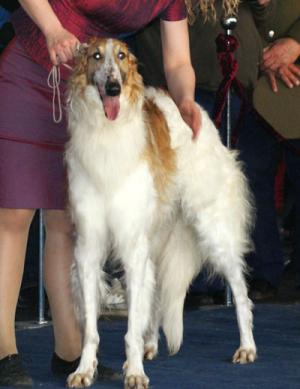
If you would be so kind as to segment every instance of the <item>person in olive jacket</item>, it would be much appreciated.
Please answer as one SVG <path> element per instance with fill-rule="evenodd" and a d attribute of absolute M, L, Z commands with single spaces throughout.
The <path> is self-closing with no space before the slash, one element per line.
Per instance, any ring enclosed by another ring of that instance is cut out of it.
<path fill-rule="evenodd" d="M 298 283 L 300 287 L 300 108 L 300 0 L 278 0 L 275 17 L 271 18 L 261 31 L 265 47 L 262 59 L 261 67 L 263 74 L 258 83 L 254 93 L 254 104 L 257 110 L 281 137 L 283 141 L 276 144 L 273 154 L 273 164 L 277 163 L 277 154 L 283 152 L 289 186 L 294 203 L 293 213 L 295 250 L 293 256 Z"/>
<path fill-rule="evenodd" d="M 271 163 L 270 148 L 275 147 L 276 141 L 270 133 L 266 132 L 251 109 L 244 117 L 239 130 L 237 146 L 240 152 L 240 158 L 243 162 L 255 202 L 256 210 L 256 222 L 253 234 L 255 249 L 247 258 L 247 262 L 251 270 L 250 275 L 250 296 L 256 300 L 275 296 L 281 280 L 284 266 L 282 249 L 277 226 L 277 216 L 274 204 L 274 168 Z M 219 33 L 224 32 L 220 22 L 224 14 L 222 0 L 215 0 L 216 18 L 203 16 L 200 10 L 195 8 L 196 18 L 194 23 L 190 26 L 190 34 L 191 56 L 196 75 L 196 81 L 197 85 L 196 96 L 197 101 L 213 116 L 217 90 L 222 79 L 222 75 L 217 56 L 215 40 Z M 236 15 L 238 21 L 233 33 L 239 42 L 239 46 L 235 54 L 239 67 L 237 78 L 242 84 L 250 100 L 259 74 L 259 64 L 262 58 L 263 46 L 259 31 L 266 31 L 267 21 L 275 19 L 277 0 L 245 0 L 239 4 Z M 160 58 L 159 31 L 159 24 L 156 22 L 141 32 L 136 38 L 136 51 L 140 64 L 140 68 L 146 83 L 158 86 L 165 86 Z M 215 291 L 222 286 L 217 282 L 211 287 L 204 285 L 202 278 L 197 278 L 191 291 L 195 293 L 203 292 L 215 295 Z M 232 92 L 231 101 L 231 107 L 232 129 L 236 124 L 240 113 L 241 101 L 236 94 Z M 222 124 L 219 129 L 222 140 L 226 144 L 226 112 L 224 112 Z"/>

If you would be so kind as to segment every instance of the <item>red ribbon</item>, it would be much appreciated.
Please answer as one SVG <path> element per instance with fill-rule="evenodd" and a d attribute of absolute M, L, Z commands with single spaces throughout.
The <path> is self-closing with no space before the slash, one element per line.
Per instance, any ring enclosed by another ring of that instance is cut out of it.
<path fill-rule="evenodd" d="M 237 131 L 248 107 L 247 97 L 243 87 L 240 81 L 236 79 L 236 77 L 238 70 L 238 63 L 234 56 L 234 53 L 239 45 L 237 39 L 231 35 L 219 34 L 216 40 L 218 61 L 220 65 L 223 78 L 216 94 L 216 100 L 214 110 L 214 122 L 217 128 L 220 128 L 222 120 L 222 116 L 227 100 L 229 89 L 231 89 L 238 95 L 241 100 L 241 109 L 237 124 L 232 134 L 232 143 L 234 144 L 236 140 Z"/>

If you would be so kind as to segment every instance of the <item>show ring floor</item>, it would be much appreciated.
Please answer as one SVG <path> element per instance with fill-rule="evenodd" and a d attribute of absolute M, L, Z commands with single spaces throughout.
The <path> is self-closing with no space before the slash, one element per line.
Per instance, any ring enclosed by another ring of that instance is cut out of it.
<path fill-rule="evenodd" d="M 287 305 L 277 304 L 261 304 L 256 306 L 254 312 L 254 333 L 258 350 L 258 358 L 255 363 L 247 365 L 235 365 L 231 363 L 231 358 L 239 343 L 239 336 L 234 308 L 230 308 L 223 306 L 209 306 L 194 310 L 185 311 L 184 320 L 185 329 L 183 346 L 177 355 L 170 357 L 167 352 L 163 335 L 160 342 L 159 356 L 151 362 L 145 362 L 145 372 L 150 378 L 150 389 L 298 389 L 300 389 L 300 303 Z M 24 362 L 35 382 L 34 388 L 65 388 L 65 382 L 54 379 L 50 372 L 50 361 L 53 350 L 53 339 L 51 325 L 39 328 L 31 329 L 18 329 L 17 334 L 19 351 L 23 356 Z M 126 330 L 126 319 L 100 320 L 99 326 L 101 335 L 101 363 L 120 371 L 125 358 L 124 353 L 124 337 Z M 94 384 L 93 388 L 111 389 L 116 388 L 123 388 L 122 382 L 101 381 Z"/>

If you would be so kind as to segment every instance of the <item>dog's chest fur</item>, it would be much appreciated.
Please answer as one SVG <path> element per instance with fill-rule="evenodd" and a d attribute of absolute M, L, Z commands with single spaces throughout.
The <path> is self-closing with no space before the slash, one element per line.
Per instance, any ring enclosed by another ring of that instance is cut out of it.
<path fill-rule="evenodd" d="M 151 98 L 145 98 L 135 108 L 124 103 L 119 119 L 113 122 L 108 121 L 94 104 L 86 104 L 82 115 L 77 116 L 73 123 L 71 114 L 70 128 L 72 135 L 68 148 L 73 157 L 82 168 L 87 180 L 106 201 L 111 202 L 117 197 L 122 196 L 130 201 L 134 201 L 135 194 L 140 192 L 142 186 L 148 193 L 148 202 L 155 202 L 155 208 L 159 209 L 165 216 L 171 212 L 176 197 L 173 182 L 173 178 L 176 173 L 176 154 L 172 148 L 168 124 L 161 111 Z M 84 112 L 88 106 L 92 106 L 90 112 Z"/>

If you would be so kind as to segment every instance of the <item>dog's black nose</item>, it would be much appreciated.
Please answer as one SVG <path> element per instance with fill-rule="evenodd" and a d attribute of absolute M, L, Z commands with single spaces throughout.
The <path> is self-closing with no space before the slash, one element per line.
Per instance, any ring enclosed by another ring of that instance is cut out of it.
<path fill-rule="evenodd" d="M 121 87 L 118 81 L 110 81 L 108 80 L 105 85 L 105 91 L 108 96 L 118 96 L 121 92 Z"/>

